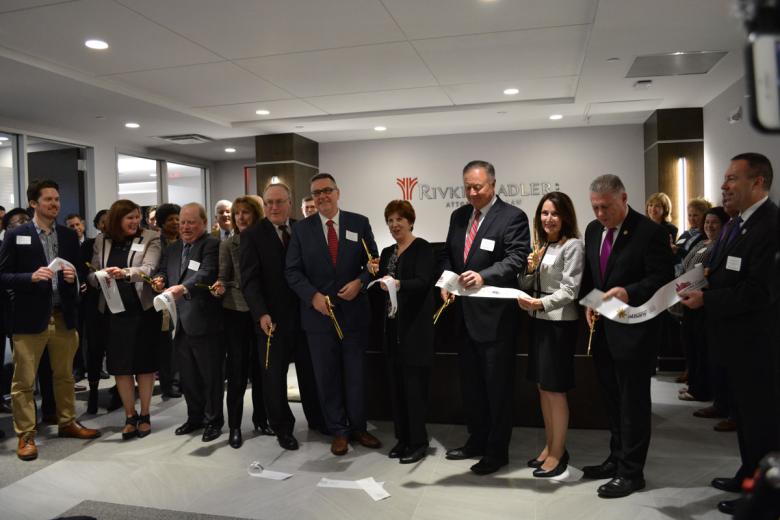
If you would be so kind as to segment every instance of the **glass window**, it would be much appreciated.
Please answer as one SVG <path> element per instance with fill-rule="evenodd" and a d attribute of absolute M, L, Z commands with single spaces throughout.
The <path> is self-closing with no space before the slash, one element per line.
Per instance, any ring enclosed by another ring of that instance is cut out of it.
<path fill-rule="evenodd" d="M 19 205 L 18 199 L 16 195 L 17 189 L 15 185 L 15 146 L 16 138 L 13 134 L 0 133 L 0 205 L 9 210 Z"/>
<path fill-rule="evenodd" d="M 201 204 L 205 204 L 204 188 L 205 184 L 205 173 L 203 168 L 169 162 L 167 162 L 167 176 L 166 174 L 168 199 L 169 202 L 181 205 L 193 202 L 197 202 Z"/>
<path fill-rule="evenodd" d="M 158 169 L 156 160 L 120 154 L 118 154 L 118 197 L 130 199 L 140 206 L 158 205 Z"/>

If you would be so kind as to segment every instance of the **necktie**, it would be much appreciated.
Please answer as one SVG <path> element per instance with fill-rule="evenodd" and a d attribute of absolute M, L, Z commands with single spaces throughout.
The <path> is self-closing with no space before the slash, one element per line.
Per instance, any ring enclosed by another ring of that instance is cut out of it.
<path fill-rule="evenodd" d="M 181 262 L 181 268 L 180 273 L 182 274 L 186 271 L 189 259 L 190 252 L 191 248 L 191 244 L 185 243 L 183 247 Z"/>
<path fill-rule="evenodd" d="M 288 226 L 284 224 L 278 226 L 278 228 L 281 232 L 281 237 L 285 250 L 288 246 L 290 241 L 291 236 L 288 230 Z"/>
<path fill-rule="evenodd" d="M 331 219 L 326 222 L 328 229 L 327 239 L 328 243 L 328 248 L 331 258 L 333 264 L 335 267 L 337 262 L 338 248 L 338 238 L 334 227 L 334 223 Z"/>
<path fill-rule="evenodd" d="M 737 235 L 741 227 L 742 220 L 741 216 L 736 216 L 729 221 L 730 224 L 732 224 L 727 236 L 726 241 L 726 245 L 730 244 Z"/>
<path fill-rule="evenodd" d="M 466 239 L 464 250 L 464 265 L 468 257 L 469 252 L 478 230 L 479 222 L 481 214 L 480 210 L 475 210 L 474 215 L 473 221 Z"/>
<path fill-rule="evenodd" d="M 616 228 L 609 228 L 607 232 L 604 240 L 602 244 L 600 256 L 600 271 L 602 282 L 604 281 L 604 278 L 608 261 L 612 251 L 614 234 Z"/>
<path fill-rule="evenodd" d="M 717 241 L 714 246 L 706 262 L 704 262 L 705 266 L 708 267 L 714 262 L 723 249 L 728 246 L 728 245 L 736 235 L 740 227 L 742 220 L 741 216 L 736 216 L 728 221 L 723 227 Z"/>

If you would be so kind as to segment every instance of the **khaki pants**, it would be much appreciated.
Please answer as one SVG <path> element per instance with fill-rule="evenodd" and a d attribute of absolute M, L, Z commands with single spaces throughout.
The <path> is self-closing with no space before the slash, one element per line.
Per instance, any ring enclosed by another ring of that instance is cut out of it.
<path fill-rule="evenodd" d="M 53 378 L 53 387 L 58 418 L 58 423 L 61 427 L 75 420 L 75 411 L 74 378 L 72 372 L 74 355 L 78 347 L 78 333 L 76 329 L 67 329 L 61 310 L 54 310 L 47 329 L 37 334 L 13 334 L 13 355 L 14 369 L 11 390 L 14 426 L 17 436 L 27 435 L 36 431 L 36 419 L 33 389 L 39 363 L 44 350 L 48 346 Z"/>

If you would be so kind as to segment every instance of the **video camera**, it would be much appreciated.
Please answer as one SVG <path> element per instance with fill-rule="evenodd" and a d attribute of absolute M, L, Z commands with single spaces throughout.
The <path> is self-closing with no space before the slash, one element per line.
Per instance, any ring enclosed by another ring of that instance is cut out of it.
<path fill-rule="evenodd" d="M 748 44 L 746 52 L 747 77 L 751 122 L 758 131 L 780 134 L 780 0 L 738 0 L 739 7 L 748 35 Z"/>

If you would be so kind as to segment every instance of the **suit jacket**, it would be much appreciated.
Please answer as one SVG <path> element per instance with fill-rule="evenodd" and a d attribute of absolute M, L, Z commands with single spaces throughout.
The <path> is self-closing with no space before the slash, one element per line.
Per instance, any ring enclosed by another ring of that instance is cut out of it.
<path fill-rule="evenodd" d="M 130 274 L 130 282 L 134 283 L 135 288 L 144 310 L 152 308 L 154 298 L 156 294 L 149 284 L 144 282 L 143 276 L 151 276 L 157 269 L 160 262 L 161 252 L 159 233 L 144 228 L 141 235 L 133 238 L 131 248 L 128 254 L 127 263 Z M 93 240 L 93 253 L 90 262 L 94 268 L 100 270 L 105 268 L 111 251 L 112 240 L 102 234 Z M 99 285 L 94 272 L 90 272 L 86 279 L 92 287 L 99 290 Z M 100 291 L 98 302 L 98 310 L 102 313 L 105 308 L 105 299 Z M 143 249 L 135 252 L 132 247 Z"/>
<path fill-rule="evenodd" d="M 210 286 L 216 281 L 218 273 L 218 259 L 219 239 L 212 237 L 206 232 L 194 242 L 190 251 L 188 266 L 181 272 L 181 262 L 183 247 L 183 242 L 179 239 L 164 250 L 159 270 L 156 274 L 165 278 L 167 287 L 182 284 L 189 290 L 185 296 L 176 301 L 178 318 L 177 327 L 181 326 L 188 335 L 196 336 L 220 332 L 222 328 L 222 319 L 221 302 L 212 296 L 206 287 L 196 287 L 196 284 Z M 193 261 L 199 263 L 197 270 L 191 269 Z"/>
<path fill-rule="evenodd" d="M 404 364 L 418 366 L 431 366 L 433 359 L 434 328 L 432 318 L 435 311 L 433 294 L 436 267 L 433 249 L 430 243 L 418 236 L 399 257 L 394 278 L 401 282 L 398 294 L 398 310 L 396 316 L 397 338 L 388 338 L 384 334 L 385 348 L 388 354 L 399 357 Z M 388 264 L 396 245 L 383 249 L 380 259 L 378 279 L 388 274 Z M 383 313 L 386 326 L 388 317 L 385 309 Z M 391 346 L 385 342 L 395 340 L 396 345 Z M 371 289 L 382 291 L 378 284 Z"/>
<path fill-rule="evenodd" d="M 586 230 L 585 237 L 586 260 L 581 292 L 583 296 L 595 288 L 606 291 L 614 287 L 623 287 L 628 293 L 630 307 L 645 304 L 659 288 L 673 279 L 673 256 L 669 243 L 669 230 L 630 208 L 615 240 L 602 281 L 600 271 L 600 256 L 602 232 L 604 228 L 598 220 L 591 221 Z M 637 324 L 623 324 L 605 319 L 599 320 L 603 327 L 611 355 L 616 359 L 647 359 L 656 356 L 658 348 L 658 320 L 660 316 L 646 322 Z"/>
<path fill-rule="evenodd" d="M 446 242 L 441 261 L 442 268 L 460 274 L 469 270 L 477 271 L 482 277 L 485 285 L 517 288 L 517 277 L 524 269 L 530 252 L 528 219 L 523 211 L 498 198 L 481 223 L 465 263 L 463 257 L 467 228 L 474 208 L 470 205 L 461 206 L 452 213 Z M 456 298 L 456 304 L 461 306 L 466 328 L 470 337 L 477 342 L 488 342 L 506 338 L 515 330 L 519 309 L 515 301 L 506 299 L 472 298 Z"/>
<path fill-rule="evenodd" d="M 10 333 L 19 334 L 36 334 L 44 331 L 48 326 L 52 311 L 52 281 L 32 282 L 32 274 L 40 267 L 48 265 L 43 247 L 32 221 L 7 232 L 0 248 L 0 287 L 10 289 L 11 307 Z M 78 284 L 65 282 L 62 271 L 56 273 L 62 311 L 68 328 L 75 328 L 77 324 Z M 70 262 L 76 267 L 79 263 L 79 245 L 77 235 L 74 231 L 64 226 L 55 225 L 58 243 L 58 256 Z M 18 237 L 29 237 L 29 244 L 21 244 Z"/>
<path fill-rule="evenodd" d="M 223 308 L 240 312 L 247 312 L 249 309 L 241 289 L 241 281 L 243 277 L 242 269 L 240 267 L 240 244 L 243 233 L 232 235 L 220 243 L 219 252 L 219 269 L 218 280 L 222 282 L 225 286 L 225 292 L 222 297 L 222 304 Z"/>
<path fill-rule="evenodd" d="M 709 288 L 704 291 L 704 305 L 708 326 L 708 339 L 722 362 L 728 363 L 740 356 L 744 349 L 766 349 L 768 354 L 777 347 L 776 336 L 778 321 L 778 279 L 775 263 L 775 256 L 778 251 L 777 224 L 778 208 L 771 200 L 767 200 L 742 224 L 741 231 L 728 245 L 718 248 L 715 258 L 710 259 L 708 280 Z"/>
<path fill-rule="evenodd" d="M 255 323 L 265 314 L 269 314 L 274 322 L 283 330 L 295 330 L 299 322 L 299 305 L 297 295 L 290 289 L 284 276 L 286 252 L 273 224 L 266 217 L 240 234 L 240 252 L 241 288 Z M 296 221 L 290 219 L 291 224 Z"/>
<path fill-rule="evenodd" d="M 343 331 L 365 331 L 369 328 L 370 313 L 367 298 L 363 290 L 351 302 L 340 299 L 337 294 L 341 287 L 352 280 L 359 279 L 366 285 L 372 278 L 366 267 L 367 257 L 360 239 L 364 239 L 372 255 L 377 256 L 377 249 L 368 219 L 364 215 L 339 210 L 339 244 L 336 266 L 332 264 L 319 212 L 295 224 L 286 258 L 285 276 L 290 287 L 300 298 L 302 327 L 308 332 L 329 332 L 333 327 L 330 318 L 321 314 L 311 306 L 311 301 L 316 291 L 328 296 L 335 307 L 335 314 Z M 347 238 L 348 231 L 351 238 Z"/>

